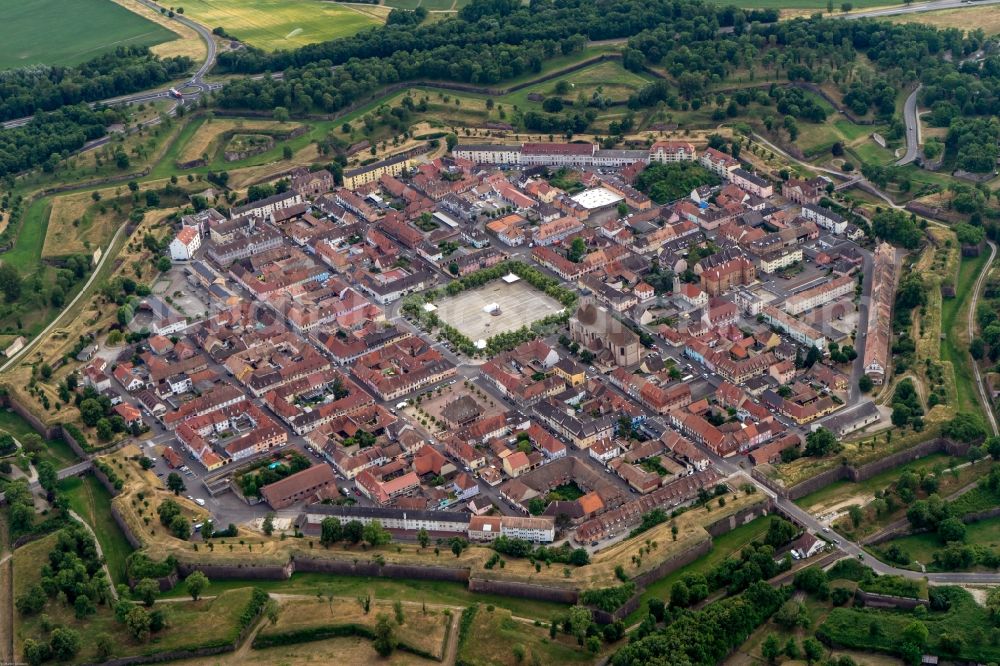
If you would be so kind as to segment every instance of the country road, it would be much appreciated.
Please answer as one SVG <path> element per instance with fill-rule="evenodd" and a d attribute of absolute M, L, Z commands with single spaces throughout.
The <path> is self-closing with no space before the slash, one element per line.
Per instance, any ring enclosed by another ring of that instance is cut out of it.
<path fill-rule="evenodd" d="M 896 162 L 896 166 L 904 166 L 915 161 L 918 155 L 921 135 L 920 129 L 919 116 L 917 105 L 918 94 L 922 88 L 922 84 L 919 84 L 910 94 L 904 102 L 904 114 L 906 149 L 905 156 Z"/>
<path fill-rule="evenodd" d="M 984 282 L 989 273 L 997 251 L 997 247 L 994 242 L 987 240 L 990 250 L 990 256 L 975 284 L 968 315 L 968 331 L 970 344 L 974 336 L 975 317 L 977 302 L 983 287 Z M 983 408 L 987 416 L 992 432 L 994 436 L 1000 435 L 995 415 L 982 379 L 978 363 L 973 359 L 972 364 L 976 385 Z"/>

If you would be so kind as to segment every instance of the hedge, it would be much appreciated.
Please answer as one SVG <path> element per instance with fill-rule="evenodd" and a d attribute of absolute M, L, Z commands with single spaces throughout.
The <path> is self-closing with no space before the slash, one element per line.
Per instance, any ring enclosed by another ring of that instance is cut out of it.
<path fill-rule="evenodd" d="M 636 586 L 635 582 L 630 581 L 622 585 L 608 588 L 604 588 L 584 591 L 580 595 L 580 602 L 585 605 L 593 606 L 606 612 L 611 613 L 623 606 L 634 593 Z"/>
<path fill-rule="evenodd" d="M 265 635 L 257 634 L 252 643 L 252 649 L 262 649 L 341 637 L 359 637 L 371 640 L 375 639 L 373 628 L 355 623 L 346 624 L 327 625 Z M 427 659 L 438 661 L 440 657 L 424 650 L 399 641 L 397 636 L 396 648 Z"/>

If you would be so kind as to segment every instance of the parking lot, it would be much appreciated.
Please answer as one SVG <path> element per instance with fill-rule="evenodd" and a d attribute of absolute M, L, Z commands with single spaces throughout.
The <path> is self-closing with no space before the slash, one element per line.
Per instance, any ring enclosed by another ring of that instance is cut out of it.
<path fill-rule="evenodd" d="M 185 277 L 186 269 L 183 264 L 175 264 L 171 269 L 162 275 L 152 287 L 152 292 L 165 300 L 169 297 L 172 306 L 181 314 L 187 317 L 202 318 L 208 311 L 208 293 L 202 290 L 196 290 Z"/>

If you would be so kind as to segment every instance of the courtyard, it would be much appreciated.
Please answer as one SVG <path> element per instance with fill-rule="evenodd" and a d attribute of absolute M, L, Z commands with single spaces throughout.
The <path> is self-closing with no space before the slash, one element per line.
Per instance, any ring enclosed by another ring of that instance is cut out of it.
<path fill-rule="evenodd" d="M 499 333 L 517 330 L 545 317 L 559 313 L 563 308 L 559 302 L 522 280 L 510 283 L 501 279 L 438 301 L 436 313 L 440 320 L 452 326 L 465 336 L 474 342 L 487 339 Z M 492 314 L 486 309 L 494 305 L 498 306 L 499 314 Z"/>

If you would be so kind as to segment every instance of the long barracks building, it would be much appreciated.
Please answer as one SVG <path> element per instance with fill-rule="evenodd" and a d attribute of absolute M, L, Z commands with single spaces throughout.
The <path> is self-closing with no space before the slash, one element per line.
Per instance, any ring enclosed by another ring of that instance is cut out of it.
<path fill-rule="evenodd" d="M 658 162 L 693 161 L 696 156 L 694 145 L 683 141 L 662 141 L 645 150 L 602 150 L 592 143 L 525 143 L 520 145 L 458 144 L 453 151 L 454 156 L 480 164 L 488 164 L 502 166 L 602 167 L 617 168 L 640 162 L 645 163 Z"/>

